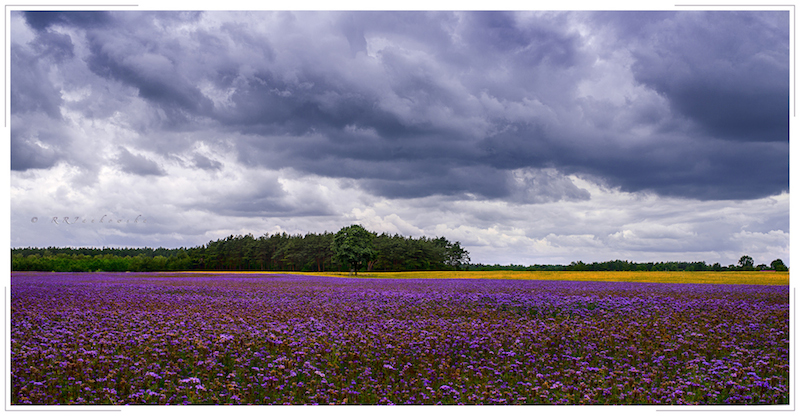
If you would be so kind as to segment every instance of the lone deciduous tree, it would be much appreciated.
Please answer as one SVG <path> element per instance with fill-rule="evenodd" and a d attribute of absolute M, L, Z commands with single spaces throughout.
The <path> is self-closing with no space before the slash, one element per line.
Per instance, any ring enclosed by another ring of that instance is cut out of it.
<path fill-rule="evenodd" d="M 780 271 L 788 271 L 788 269 L 780 258 L 775 260 L 771 262 L 771 267 L 773 270 Z"/>
<path fill-rule="evenodd" d="M 361 264 L 366 264 L 377 257 L 377 253 L 372 246 L 372 241 L 375 235 L 359 225 L 351 225 L 351 226 L 343 228 L 334 236 L 331 248 L 338 259 L 343 263 L 348 264 L 351 268 L 351 274 L 357 274 L 357 271 Z"/>
<path fill-rule="evenodd" d="M 739 267 L 743 270 L 753 270 L 754 262 L 753 258 L 749 256 L 745 255 L 739 259 Z"/>

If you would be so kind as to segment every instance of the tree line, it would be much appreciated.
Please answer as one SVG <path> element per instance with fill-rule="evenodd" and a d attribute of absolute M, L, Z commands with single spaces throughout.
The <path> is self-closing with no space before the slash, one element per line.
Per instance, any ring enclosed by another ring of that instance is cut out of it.
<path fill-rule="evenodd" d="M 72 248 L 68 247 L 26 248 L 12 248 L 12 271 L 49 271 L 72 272 L 106 271 L 113 272 L 175 271 L 182 270 L 227 271 L 299 271 L 309 272 L 348 271 L 354 267 L 352 263 L 334 250 L 334 233 L 325 232 L 320 234 L 312 233 L 292 235 L 285 233 L 266 234 L 256 238 L 252 234 L 232 236 L 212 241 L 202 246 L 187 248 Z M 431 238 L 423 237 L 416 238 L 369 232 L 368 245 L 373 254 L 363 262 L 356 262 L 358 269 L 369 271 L 460 270 L 469 262 L 469 253 L 457 242 L 450 242 L 444 237 Z"/>
<path fill-rule="evenodd" d="M 754 265 L 752 257 L 744 255 L 736 265 L 722 266 L 719 262 L 710 265 L 703 261 L 697 262 L 653 262 L 639 263 L 621 260 L 617 260 L 602 262 L 585 263 L 581 261 L 572 262 L 568 265 L 533 265 L 529 266 L 517 265 L 497 265 L 471 264 L 466 267 L 467 270 L 489 271 L 496 270 L 537 271 L 788 271 L 788 267 L 779 259 L 773 260 L 769 266 L 765 264 Z"/>
<path fill-rule="evenodd" d="M 416 238 L 370 232 L 359 225 L 342 228 L 337 234 L 329 232 L 290 235 L 286 233 L 266 234 L 257 238 L 251 234 L 225 237 L 200 246 L 188 248 L 73 248 L 69 247 L 25 248 L 12 248 L 11 266 L 13 271 L 91 272 L 95 271 L 132 272 L 193 270 L 204 271 L 298 271 L 303 272 L 356 271 L 490 270 L 565 271 L 746 271 L 750 270 L 789 271 L 781 259 L 773 260 L 769 266 L 763 264 L 755 265 L 751 256 L 742 256 L 737 265 L 722 266 L 718 262 L 711 265 L 704 262 L 657 262 L 639 263 L 621 260 L 587 263 L 580 261 L 564 265 L 499 265 L 471 264 L 468 251 L 462 248 L 459 242 L 450 242 L 444 237 L 431 238 L 425 237 Z"/>

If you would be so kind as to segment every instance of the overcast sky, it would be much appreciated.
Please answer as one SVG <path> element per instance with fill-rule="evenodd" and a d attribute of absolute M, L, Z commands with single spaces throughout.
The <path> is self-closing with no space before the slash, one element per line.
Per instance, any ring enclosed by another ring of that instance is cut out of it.
<path fill-rule="evenodd" d="M 233 234 L 332 232 L 356 222 L 377 233 L 438 237 L 461 242 L 476 263 L 562 264 L 623 259 L 638 261 L 702 261 L 732 265 L 745 253 L 759 264 L 781 258 L 789 265 L 789 13 L 781 11 L 557 12 L 29 12 L 10 12 L 11 246 L 108 246 L 191 247 Z"/>

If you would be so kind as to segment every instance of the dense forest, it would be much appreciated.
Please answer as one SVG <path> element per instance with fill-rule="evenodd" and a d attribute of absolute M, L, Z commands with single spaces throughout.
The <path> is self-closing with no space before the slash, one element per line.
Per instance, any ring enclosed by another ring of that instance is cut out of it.
<path fill-rule="evenodd" d="M 332 245 L 335 234 L 327 232 L 321 234 L 309 233 L 305 235 L 269 234 L 256 238 L 251 235 L 231 236 L 198 247 L 169 249 L 165 248 L 12 248 L 12 271 L 153 271 L 198 270 L 221 271 L 241 270 L 290 271 L 348 271 L 348 266 L 339 260 L 335 254 Z M 384 234 L 372 237 L 371 245 L 377 256 L 366 264 L 362 265 L 362 270 L 371 271 L 458 270 L 469 261 L 468 252 L 461 247 L 459 242 L 452 243 L 445 238 L 414 238 Z"/>
<path fill-rule="evenodd" d="M 321 234 L 309 233 L 305 235 L 269 234 L 256 238 L 251 235 L 231 236 L 198 247 L 169 249 L 165 248 L 13 248 L 11 261 L 13 271 L 58 271 L 67 272 L 108 271 L 123 272 L 195 270 L 222 271 L 348 271 L 348 265 L 337 257 L 332 246 L 335 234 L 327 232 Z M 592 271 L 719 271 L 760 270 L 788 271 L 781 259 L 776 259 L 768 266 L 764 264 L 754 265 L 750 256 L 742 256 L 738 265 L 723 266 L 718 263 L 711 265 L 704 262 L 660 262 L 638 263 L 620 260 L 593 263 L 573 262 L 568 265 L 498 265 L 470 264 L 469 253 L 461 247 L 459 242 L 452 243 L 443 237 L 433 238 L 422 237 L 418 238 L 373 233 L 370 244 L 375 253 L 374 258 L 359 267 L 365 271 L 465 270 Z"/>

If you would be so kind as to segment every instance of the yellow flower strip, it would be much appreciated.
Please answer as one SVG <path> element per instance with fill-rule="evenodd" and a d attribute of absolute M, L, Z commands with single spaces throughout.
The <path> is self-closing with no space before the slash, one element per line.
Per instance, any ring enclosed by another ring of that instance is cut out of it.
<path fill-rule="evenodd" d="M 322 272 L 214 272 L 183 272 L 165 273 L 172 275 L 176 275 L 185 273 L 194 275 L 199 273 L 206 274 L 234 273 L 239 274 L 286 274 L 389 279 L 497 279 L 532 280 L 598 281 L 669 283 L 722 284 L 773 285 L 789 285 L 789 272 L 729 271 L 716 272 L 710 271 L 641 271 L 488 271 L 427 271 L 405 272 L 370 272 L 360 273 L 356 276 L 350 276 L 346 273 Z"/>

